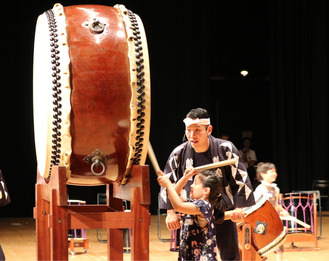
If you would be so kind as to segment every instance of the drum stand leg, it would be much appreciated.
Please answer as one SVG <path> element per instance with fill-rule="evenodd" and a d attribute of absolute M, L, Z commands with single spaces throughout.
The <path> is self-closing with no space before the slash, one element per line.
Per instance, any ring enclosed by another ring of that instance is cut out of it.
<path fill-rule="evenodd" d="M 247 224 L 244 224 L 242 228 L 242 237 L 241 244 L 242 260 L 252 260 L 251 257 L 251 226 Z"/>
<path fill-rule="evenodd" d="M 130 241 L 131 249 L 131 260 L 149 260 L 149 235 L 150 219 L 149 206 L 151 201 L 150 196 L 150 191 L 149 170 L 148 166 L 141 166 L 137 165 L 132 168 L 131 176 L 127 184 L 123 185 L 116 183 L 113 184 L 113 198 L 130 201 L 130 212 L 125 212 L 126 215 L 132 215 L 132 223 L 131 227 L 125 226 L 121 228 L 132 228 Z M 114 247 L 108 246 L 108 252 Z M 115 237 L 113 237 L 115 242 L 119 240 Z M 119 239 L 122 245 L 123 240 Z M 116 221 L 120 224 L 121 220 Z M 110 259 L 114 261 L 118 259 Z M 122 254 L 122 246 L 121 249 L 121 256 Z M 122 200 L 121 202 L 121 209 L 122 207 Z"/>
<path fill-rule="evenodd" d="M 255 248 L 252 244 L 252 240 L 251 238 L 253 231 L 252 233 L 251 226 L 248 224 L 241 225 L 243 226 L 238 227 L 238 234 L 240 242 L 240 246 L 241 260 L 243 261 L 256 260 L 263 261 L 267 259 L 266 257 L 262 258 L 257 252 Z"/>
<path fill-rule="evenodd" d="M 36 233 L 37 255 L 37 260 L 68 260 L 68 244 L 67 246 L 68 234 L 67 201 L 66 176 L 66 171 L 65 167 L 54 167 L 52 173 L 52 177 L 49 183 L 47 185 L 38 173 L 38 182 L 36 185 L 36 206 L 34 209 L 34 217 L 36 220 Z"/>
<path fill-rule="evenodd" d="M 107 229 L 108 236 L 107 249 L 108 260 L 123 260 L 123 228 L 129 228 L 132 230 L 131 235 L 131 260 L 149 260 L 149 236 L 150 216 L 149 212 L 150 198 L 149 173 L 148 166 L 141 166 L 137 165 L 132 167 L 131 178 L 126 185 L 112 184 L 107 185 L 107 205 L 74 205 L 68 206 L 67 201 L 66 174 L 66 168 L 61 166 L 54 166 L 49 183 L 45 183 L 38 173 L 38 181 L 36 185 L 36 205 L 34 209 L 34 217 L 36 220 L 36 232 L 37 260 L 68 260 L 68 229 L 95 229 L 100 228 Z M 131 203 L 131 212 L 123 212 L 122 200 L 129 200 Z"/>

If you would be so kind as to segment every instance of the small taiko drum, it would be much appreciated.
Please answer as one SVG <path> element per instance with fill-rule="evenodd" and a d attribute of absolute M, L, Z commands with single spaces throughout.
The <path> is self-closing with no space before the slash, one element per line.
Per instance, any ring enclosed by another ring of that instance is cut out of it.
<path fill-rule="evenodd" d="M 287 233 L 314 233 L 315 226 L 314 223 L 315 222 L 314 217 L 315 198 L 313 193 L 300 193 L 294 192 L 296 193 L 287 193 L 283 195 L 282 202 L 282 207 L 288 211 L 292 217 L 294 217 L 299 220 L 311 226 L 308 228 L 299 224 L 293 220 L 284 220 L 283 223 L 287 229 Z"/>
<path fill-rule="evenodd" d="M 56 165 L 66 167 L 67 177 L 67 184 L 80 185 L 99 185 L 117 182 L 123 184 L 128 181 L 132 165 L 142 165 L 146 161 L 150 123 L 150 78 L 148 52 L 146 37 L 141 18 L 120 4 L 113 7 L 97 5 L 81 5 L 64 7 L 57 3 L 53 8 L 40 15 L 36 25 L 34 52 L 34 75 L 33 86 L 35 144 L 39 174 L 46 179 L 50 178 L 52 167 Z"/>
<path fill-rule="evenodd" d="M 243 209 L 245 214 L 244 222 L 250 225 L 251 229 L 252 230 L 248 232 L 251 234 L 251 242 L 250 243 L 255 249 L 260 256 L 263 257 L 275 250 L 283 244 L 286 238 L 286 233 L 284 227 L 280 218 L 274 207 L 272 205 L 263 195 L 257 200 L 255 205 Z"/>

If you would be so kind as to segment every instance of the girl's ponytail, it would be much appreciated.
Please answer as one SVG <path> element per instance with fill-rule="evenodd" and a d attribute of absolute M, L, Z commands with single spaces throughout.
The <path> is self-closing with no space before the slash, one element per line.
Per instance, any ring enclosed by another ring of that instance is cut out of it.
<path fill-rule="evenodd" d="M 224 200 L 220 194 L 217 198 L 212 204 L 213 204 L 214 210 L 215 223 L 219 224 L 223 223 L 225 216 L 226 205 Z"/>

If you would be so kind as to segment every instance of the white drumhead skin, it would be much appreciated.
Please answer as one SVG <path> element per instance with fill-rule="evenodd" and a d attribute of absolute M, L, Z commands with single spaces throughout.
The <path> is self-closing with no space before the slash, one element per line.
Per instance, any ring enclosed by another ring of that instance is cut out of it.
<path fill-rule="evenodd" d="M 49 178 L 51 169 L 52 143 L 53 138 L 52 135 L 54 109 L 53 100 L 53 84 L 51 56 L 50 35 L 47 15 L 44 13 L 38 17 L 36 26 L 34 50 L 33 87 L 33 97 L 34 123 L 35 143 L 38 168 L 40 175 L 46 179 Z M 61 79 L 57 81 L 61 86 L 61 119 L 61 151 L 59 161 L 61 166 L 66 166 L 67 178 L 70 178 L 70 157 L 72 153 L 70 127 L 70 113 L 71 109 L 70 100 L 71 89 L 70 84 L 70 74 L 69 69 L 70 61 L 67 40 L 66 24 L 65 20 L 64 9 L 60 4 L 56 4 L 52 10 L 56 18 L 57 26 L 58 52 L 59 50 L 60 64 L 59 66 Z"/>
<path fill-rule="evenodd" d="M 49 32 L 46 15 L 40 15 L 38 18 L 36 28 L 34 50 L 33 88 L 33 98 L 34 124 L 35 144 L 37 156 L 38 169 L 41 176 L 45 178 L 49 177 L 49 167 L 47 163 L 51 161 L 51 155 L 48 153 L 47 142 L 51 137 L 51 129 L 47 129 L 51 124 L 51 118 L 49 118 L 49 112 L 52 108 L 51 93 L 52 80 L 50 76 L 52 72 L 50 58 L 50 53 Z"/>

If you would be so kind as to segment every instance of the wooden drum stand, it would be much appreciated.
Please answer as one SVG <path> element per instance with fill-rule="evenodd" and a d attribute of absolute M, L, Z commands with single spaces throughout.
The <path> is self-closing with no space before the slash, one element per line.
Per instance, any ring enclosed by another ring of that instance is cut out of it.
<path fill-rule="evenodd" d="M 238 226 L 238 230 L 239 244 L 241 260 L 244 261 L 248 261 L 252 260 L 257 261 L 264 261 L 268 258 L 262 257 L 258 254 L 256 249 L 255 248 L 252 244 L 252 229 L 250 225 L 248 224 L 243 224 L 245 225 L 239 224 L 241 225 L 236 225 Z"/>
<path fill-rule="evenodd" d="M 47 184 L 38 172 L 38 178 L 36 186 L 36 205 L 34 209 L 34 217 L 36 221 L 37 260 L 68 260 L 68 229 L 107 229 L 107 254 L 108 260 L 123 260 L 123 228 L 131 228 L 131 260 L 149 260 L 149 236 L 150 216 L 149 212 L 150 196 L 149 166 L 134 165 L 132 168 L 131 177 L 125 186 L 117 183 L 111 184 L 107 184 L 106 188 L 107 198 L 107 205 L 68 205 L 67 200 L 66 173 L 66 168 L 61 166 L 53 166 L 50 180 Z M 129 200 L 131 204 L 131 212 L 123 212 L 123 200 Z"/>

